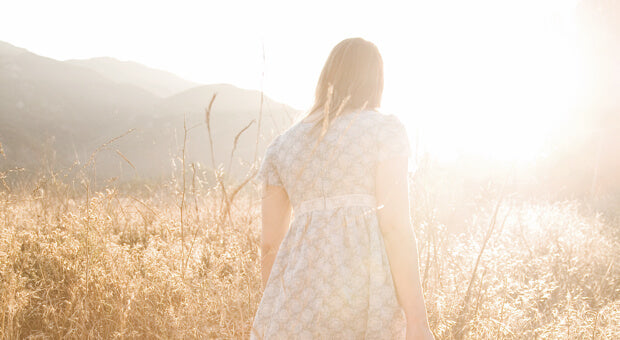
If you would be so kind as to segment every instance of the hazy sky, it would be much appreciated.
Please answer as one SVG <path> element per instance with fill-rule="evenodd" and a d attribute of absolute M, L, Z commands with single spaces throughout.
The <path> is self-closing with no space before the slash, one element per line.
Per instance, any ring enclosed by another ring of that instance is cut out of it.
<path fill-rule="evenodd" d="M 310 105 L 319 72 L 331 48 L 343 38 L 361 36 L 376 43 L 383 55 L 387 72 L 383 110 L 398 114 L 410 127 L 461 136 L 464 126 L 471 129 L 482 121 L 524 129 L 540 116 L 540 110 L 557 112 L 542 119 L 557 120 L 577 84 L 575 71 L 573 0 L 365 1 L 126 1 L 3 1 L 0 17 L 0 39 L 42 55 L 62 60 L 108 56 L 170 71 L 190 80 L 202 83 L 230 83 L 243 88 L 263 89 L 272 98 L 302 109 Z M 548 122 L 544 122 L 538 132 L 540 139 Z M 517 122 L 510 118 L 517 114 L 525 117 Z M 501 128 L 494 133 L 505 134 Z M 523 149 L 516 145 L 504 145 Z"/>

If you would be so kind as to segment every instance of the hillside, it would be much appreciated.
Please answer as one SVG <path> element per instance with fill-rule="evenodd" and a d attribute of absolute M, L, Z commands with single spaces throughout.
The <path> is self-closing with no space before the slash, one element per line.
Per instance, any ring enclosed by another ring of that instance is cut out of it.
<path fill-rule="evenodd" d="M 81 158 L 91 151 L 93 147 L 120 133 L 151 112 L 160 98 L 143 89 L 129 84 L 118 84 L 90 70 L 21 50 L 7 44 L 2 44 L 0 51 L 0 140 L 3 144 L 7 159 L 3 164 L 11 166 L 33 167 L 40 164 L 41 159 L 54 158 L 62 163 L 74 159 L 76 154 Z"/>
<path fill-rule="evenodd" d="M 135 84 L 118 82 L 123 72 L 111 70 L 104 75 L 89 68 L 76 65 L 76 61 L 64 62 L 40 56 L 6 43 L 0 43 L 0 139 L 7 157 L 0 160 L 0 171 L 19 166 L 34 171 L 50 167 L 62 169 L 77 161 L 83 164 L 97 147 L 131 129 L 133 132 L 109 145 L 97 155 L 97 174 L 103 177 L 121 176 L 126 179 L 166 176 L 170 173 L 171 160 L 179 155 L 183 140 L 183 120 L 187 118 L 188 124 L 202 123 L 202 127 L 193 129 L 188 136 L 188 162 L 198 162 L 210 165 L 208 141 L 204 120 L 204 111 L 214 92 L 218 93 L 212 112 L 212 129 L 218 164 L 230 164 L 230 153 L 235 135 L 250 122 L 258 119 L 260 108 L 260 92 L 245 90 L 229 85 L 202 85 L 165 98 Z M 265 142 L 287 126 L 297 113 L 291 108 L 265 97 L 263 104 L 263 115 L 259 153 L 264 150 Z M 253 162 L 257 127 L 255 122 L 239 139 L 235 162 Z M 120 156 L 119 152 L 130 161 L 131 165 Z M 145 77 L 144 84 L 148 84 L 150 78 Z"/>
<path fill-rule="evenodd" d="M 247 161 L 252 160 L 256 142 L 258 116 L 261 112 L 261 96 L 259 92 L 241 89 L 225 84 L 199 86 L 164 100 L 158 108 L 162 117 L 180 122 L 179 115 L 186 115 L 189 127 L 205 121 L 205 108 L 213 95 L 217 93 L 212 109 L 211 124 L 216 153 L 216 162 L 228 162 L 228 156 L 232 149 L 234 136 L 254 120 L 253 124 L 239 137 L 236 155 L 240 158 Z M 297 115 L 297 111 L 286 105 L 276 102 L 265 96 L 262 105 L 261 134 L 259 141 L 259 149 L 263 150 L 267 143 L 281 131 L 288 127 Z M 206 153 L 204 147 L 207 143 L 206 125 L 200 129 L 205 133 L 196 133 L 194 144 L 196 154 Z"/>
<path fill-rule="evenodd" d="M 208 168 L 212 168 L 207 127 L 205 121 L 205 110 L 214 94 L 217 93 L 212 109 L 210 119 L 216 165 L 226 168 L 233 167 L 229 173 L 237 177 L 243 176 L 254 159 L 256 148 L 258 121 L 260 106 L 260 92 L 240 89 L 228 84 L 199 86 L 163 100 L 156 106 L 149 120 L 143 121 L 135 126 L 136 131 L 121 140 L 117 144 L 127 158 L 137 165 L 135 172 L 116 157 L 117 167 L 122 166 L 133 173 L 151 176 L 160 174 L 153 169 L 169 169 L 172 159 L 177 159 L 181 154 L 184 132 L 184 119 L 188 129 L 186 155 L 186 163 L 199 163 Z M 293 119 L 298 113 L 294 109 L 265 97 L 263 103 L 261 126 L 261 135 L 258 141 L 258 156 L 261 157 L 268 143 L 281 131 L 290 125 Z M 231 154 L 235 137 L 247 124 L 252 124 L 239 137 L 235 152 L 231 160 Z"/>
<path fill-rule="evenodd" d="M 68 60 L 65 62 L 75 65 L 90 69 L 109 79 L 122 84 L 129 84 L 140 87 L 162 97 L 167 97 L 189 89 L 198 85 L 197 83 L 191 82 L 181 78 L 169 72 L 164 71 L 147 67 L 138 63 L 130 61 L 122 61 L 108 57 L 95 58 L 80 60 Z"/>

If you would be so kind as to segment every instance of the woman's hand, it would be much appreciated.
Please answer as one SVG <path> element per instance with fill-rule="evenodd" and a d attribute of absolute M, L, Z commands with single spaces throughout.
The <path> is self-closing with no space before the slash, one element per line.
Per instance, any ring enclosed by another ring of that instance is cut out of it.
<path fill-rule="evenodd" d="M 406 329 L 406 340 L 434 340 L 434 336 L 430 330 L 430 328 L 425 319 L 423 323 L 418 320 L 414 321 L 408 321 Z"/>

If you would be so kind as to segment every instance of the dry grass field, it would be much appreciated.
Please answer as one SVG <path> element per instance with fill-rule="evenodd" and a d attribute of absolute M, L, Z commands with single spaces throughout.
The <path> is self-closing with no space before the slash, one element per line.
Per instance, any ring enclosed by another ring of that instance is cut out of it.
<path fill-rule="evenodd" d="M 247 339 L 262 295 L 260 183 L 254 180 L 266 142 L 304 113 L 270 98 L 264 91 L 302 108 L 319 59 L 336 37 L 359 33 L 372 36 L 385 53 L 386 112 L 400 111 L 414 134 L 418 171 L 410 176 L 411 217 L 418 245 L 420 272 L 430 326 L 437 339 L 620 339 L 620 70 L 620 0 L 580 0 L 576 1 L 446 2 L 306 3 L 273 2 L 171 4 L 115 2 L 93 4 L 9 1 L 2 8 L 6 38 L 50 55 L 43 57 L 0 40 L 0 339 Z M 314 112 L 327 107 L 326 123 L 348 109 L 378 108 L 383 90 L 383 58 L 374 57 L 377 71 L 366 76 L 366 57 L 352 44 L 341 56 L 329 57 L 319 81 Z M 111 58 L 143 58 L 144 63 L 193 77 L 192 81 L 130 61 Z M 189 144 L 189 131 L 207 132 Z M 489 158 L 499 170 L 477 160 Z M 97 147 L 109 134 L 118 136 Z M 229 82 L 253 88 L 249 90 L 233 87 Z"/>
<path fill-rule="evenodd" d="M 62 176 L 41 176 L 38 180 L 6 183 L 0 194 L 0 337 L 5 339 L 28 338 L 248 338 L 253 315 L 261 298 L 260 261 L 260 209 L 256 185 L 251 181 L 242 188 L 220 181 L 218 185 L 209 185 L 204 174 L 188 169 L 185 180 L 181 175 L 164 185 L 150 186 L 144 184 L 128 189 L 110 182 L 99 184 L 97 191 L 89 181 L 61 180 Z M 489 196 L 480 202 L 462 232 L 452 232 L 436 220 L 431 197 L 420 188 L 425 184 L 412 180 L 412 211 L 419 247 L 422 276 L 431 326 L 437 338 L 496 339 L 611 339 L 620 338 L 620 246 L 616 228 L 594 213 L 584 213 L 579 201 L 557 203 L 531 202 L 508 195 Z M 240 188 L 235 198 L 231 193 Z"/>

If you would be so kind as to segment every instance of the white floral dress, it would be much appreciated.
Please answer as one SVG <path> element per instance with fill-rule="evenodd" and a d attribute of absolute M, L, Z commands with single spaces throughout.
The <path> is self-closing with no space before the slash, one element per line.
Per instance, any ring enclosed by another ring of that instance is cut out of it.
<path fill-rule="evenodd" d="M 375 173 L 378 162 L 391 157 L 411 155 L 405 126 L 393 115 L 387 115 L 374 111 L 356 111 L 336 118 L 319 144 L 316 135 L 309 133 L 314 123 L 298 122 L 274 140 L 267 150 L 257 178 L 265 185 L 282 186 L 286 190 L 293 208 L 293 218 L 288 231 L 280 246 L 252 326 L 251 339 L 404 339 L 406 326 L 403 312 L 398 303 L 387 257 L 376 213 L 375 186 Z"/>

